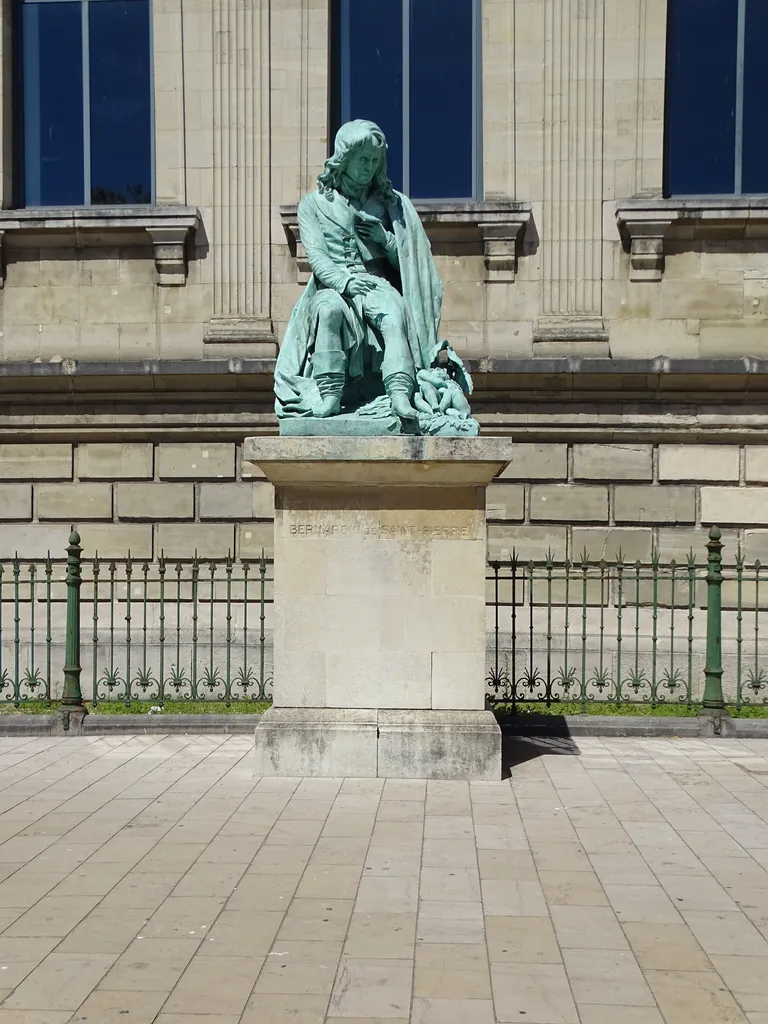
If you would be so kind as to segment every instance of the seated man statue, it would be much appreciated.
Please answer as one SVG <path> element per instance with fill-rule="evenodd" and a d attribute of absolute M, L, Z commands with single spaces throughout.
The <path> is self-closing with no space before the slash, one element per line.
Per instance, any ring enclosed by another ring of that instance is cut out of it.
<path fill-rule="evenodd" d="M 418 419 L 413 403 L 419 371 L 448 361 L 466 392 L 472 386 L 455 352 L 438 337 L 443 290 L 424 229 L 410 199 L 393 189 L 386 172 L 386 140 L 380 128 L 370 121 L 356 120 L 343 124 L 336 136 L 335 149 L 319 177 L 317 190 L 304 196 L 298 210 L 299 231 L 313 274 L 292 314 L 277 360 L 275 375 L 276 410 L 278 417 L 330 417 L 357 409 L 386 392 L 395 415 L 406 422 Z"/>

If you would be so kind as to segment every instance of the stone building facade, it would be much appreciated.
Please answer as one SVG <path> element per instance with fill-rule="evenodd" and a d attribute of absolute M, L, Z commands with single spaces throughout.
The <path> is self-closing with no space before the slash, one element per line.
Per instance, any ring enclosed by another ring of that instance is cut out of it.
<path fill-rule="evenodd" d="M 515 546 L 526 557 L 618 550 L 645 559 L 656 545 L 664 558 L 704 544 L 704 528 L 717 521 L 732 551 L 739 539 L 750 557 L 768 555 L 768 198 L 740 185 L 710 194 L 671 195 L 669 165 L 679 127 L 670 114 L 678 47 L 687 0 L 467 0 L 473 15 L 473 184 L 470 197 L 416 197 L 445 285 L 443 332 L 468 361 L 475 380 L 474 410 L 486 431 L 508 436 L 512 465 L 489 495 L 490 552 L 500 556 Z M 152 202 L 133 205 L 109 197 L 84 205 L 30 203 L 28 102 L 37 71 L 25 43 L 25 10 L 36 2 L 3 0 L 0 9 L 0 320 L 0 558 L 62 552 L 70 522 L 80 523 L 86 553 L 219 557 L 252 557 L 271 546 L 272 496 L 256 470 L 242 463 L 243 438 L 275 432 L 270 379 L 281 337 L 307 271 L 294 209 L 329 153 L 338 106 L 334 92 L 344 42 L 337 22 L 356 0 L 143 0 L 150 18 Z M 749 103 L 739 97 L 739 139 L 748 135 Z M 740 30 L 755 0 L 732 0 Z M 98 67 L 98 35 L 90 24 L 91 69 Z M 452 138 L 444 137 L 441 160 L 453 159 Z"/>

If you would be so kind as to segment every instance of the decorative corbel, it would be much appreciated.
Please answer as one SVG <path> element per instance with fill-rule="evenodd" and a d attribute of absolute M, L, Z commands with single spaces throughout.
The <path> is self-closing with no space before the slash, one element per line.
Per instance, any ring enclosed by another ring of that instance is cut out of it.
<path fill-rule="evenodd" d="M 659 282 L 662 278 L 664 267 L 664 243 L 665 235 L 676 218 L 672 216 L 666 216 L 657 212 L 641 211 L 635 212 L 619 209 L 617 216 L 620 234 L 625 248 L 630 254 L 630 265 L 629 280 L 633 282 Z"/>
<path fill-rule="evenodd" d="M 664 236 L 671 224 L 671 220 L 658 220 L 633 224 L 630 252 L 630 281 L 660 281 L 662 277 L 664 268 Z"/>
<path fill-rule="evenodd" d="M 186 226 L 168 226 L 160 227 L 150 226 L 146 229 L 152 240 L 157 276 L 157 284 L 163 286 L 182 286 L 186 284 L 187 270 L 187 240 L 190 229 Z"/>
<path fill-rule="evenodd" d="M 484 278 L 486 283 L 499 282 L 513 283 L 515 279 L 518 253 L 530 215 L 521 214 L 520 218 L 493 223 L 481 222 L 478 226 L 482 235 L 484 254 L 485 274 Z"/>
<path fill-rule="evenodd" d="M 304 246 L 301 240 L 296 207 L 281 207 L 279 211 L 291 254 L 295 262 L 297 270 L 297 281 L 301 284 L 307 284 L 311 275 L 311 269 Z"/>

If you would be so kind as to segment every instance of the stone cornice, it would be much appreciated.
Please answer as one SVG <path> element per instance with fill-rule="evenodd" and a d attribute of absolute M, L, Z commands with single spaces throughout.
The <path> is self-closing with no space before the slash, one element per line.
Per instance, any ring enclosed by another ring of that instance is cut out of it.
<path fill-rule="evenodd" d="M 688 442 L 765 444 L 768 428 L 768 359 L 615 359 L 579 357 L 533 359 L 488 359 L 466 360 L 474 376 L 473 412 L 486 434 L 505 434 L 519 441 L 567 440 L 575 442 Z M 274 359 L 148 360 L 131 363 L 80 362 L 0 364 L 0 436 L 4 442 L 36 440 L 120 441 L 153 438 L 195 438 L 240 440 L 246 436 L 277 433 L 273 388 Z"/>
<path fill-rule="evenodd" d="M 768 375 L 768 358 L 746 356 L 739 358 L 682 358 L 664 357 L 619 359 L 571 355 L 551 358 L 501 357 L 466 358 L 465 363 L 472 373 L 508 373 L 541 375 L 564 374 L 605 374 L 666 376 L 675 375 Z M 276 361 L 272 358 L 257 359 L 230 357 L 218 359 L 149 359 L 133 361 L 97 361 L 64 359 L 51 361 L 0 362 L 0 378 L 18 377 L 121 376 L 171 375 L 272 374 Z"/>
<path fill-rule="evenodd" d="M 447 202 L 413 203 L 433 244 L 447 250 L 474 242 L 484 257 L 486 282 L 514 282 L 518 256 L 522 254 L 525 232 L 532 218 L 531 204 L 510 199 L 478 202 Z M 279 206 L 279 212 L 290 250 L 296 262 L 300 283 L 307 280 L 310 270 L 305 251 L 301 243 L 296 205 Z"/>
<path fill-rule="evenodd" d="M 761 392 L 768 389 L 768 360 L 755 357 L 695 359 L 661 358 L 616 359 L 593 357 L 564 356 L 547 358 L 467 358 L 464 363 L 475 378 L 476 392 L 503 386 L 504 381 L 529 382 L 527 386 L 543 392 L 570 392 L 609 391 L 617 386 L 622 390 L 643 391 L 674 391 L 747 390 Z M 146 392 L 195 391 L 210 384 L 216 392 L 271 390 L 275 358 L 230 358 L 177 360 L 149 359 L 131 362 L 63 360 L 52 362 L 0 362 L 0 392 L 29 391 L 102 391 L 110 381 L 119 389 Z"/>
<path fill-rule="evenodd" d="M 119 245 L 146 245 L 148 235 L 154 250 L 158 284 L 166 286 L 182 285 L 186 284 L 187 264 L 187 243 L 201 225 L 201 217 L 197 208 L 178 205 L 148 206 L 136 206 L 57 208 L 34 208 L 18 210 L 0 210 L 0 267 L 2 259 L 2 246 L 7 232 L 46 235 L 52 232 L 73 235 L 78 246 L 105 245 L 104 235 L 119 234 Z M 0 288 L 4 276 L 0 271 Z"/>
<path fill-rule="evenodd" d="M 618 228 L 624 247 L 630 256 L 630 281 L 660 281 L 664 270 L 665 244 L 669 239 L 701 239 L 738 241 L 754 238 L 768 239 L 768 196 L 756 197 L 670 199 L 647 197 L 621 200 L 616 203 L 616 216 Z"/>

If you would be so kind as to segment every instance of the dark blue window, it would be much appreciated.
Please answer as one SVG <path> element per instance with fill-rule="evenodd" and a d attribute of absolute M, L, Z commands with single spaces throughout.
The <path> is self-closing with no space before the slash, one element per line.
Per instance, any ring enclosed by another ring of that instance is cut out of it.
<path fill-rule="evenodd" d="M 151 204 L 153 189 L 152 76 L 150 49 L 150 0 L 22 0 L 22 75 L 24 138 L 24 203 L 28 206 Z"/>
<path fill-rule="evenodd" d="M 765 0 L 748 0 L 745 13 L 743 117 L 742 178 L 742 191 L 747 194 L 768 193 L 768 5 Z"/>
<path fill-rule="evenodd" d="M 378 122 L 388 138 L 388 174 L 395 185 L 416 199 L 475 199 L 479 191 L 478 105 L 479 43 L 478 34 L 479 0 L 335 0 L 332 52 L 334 87 L 334 132 L 343 121 L 360 117 Z"/>
<path fill-rule="evenodd" d="M 768 192 L 768 63 L 765 56 L 768 43 L 768 5 L 765 0 L 670 0 L 668 18 L 665 129 L 665 194 L 675 196 L 758 194 Z"/>

